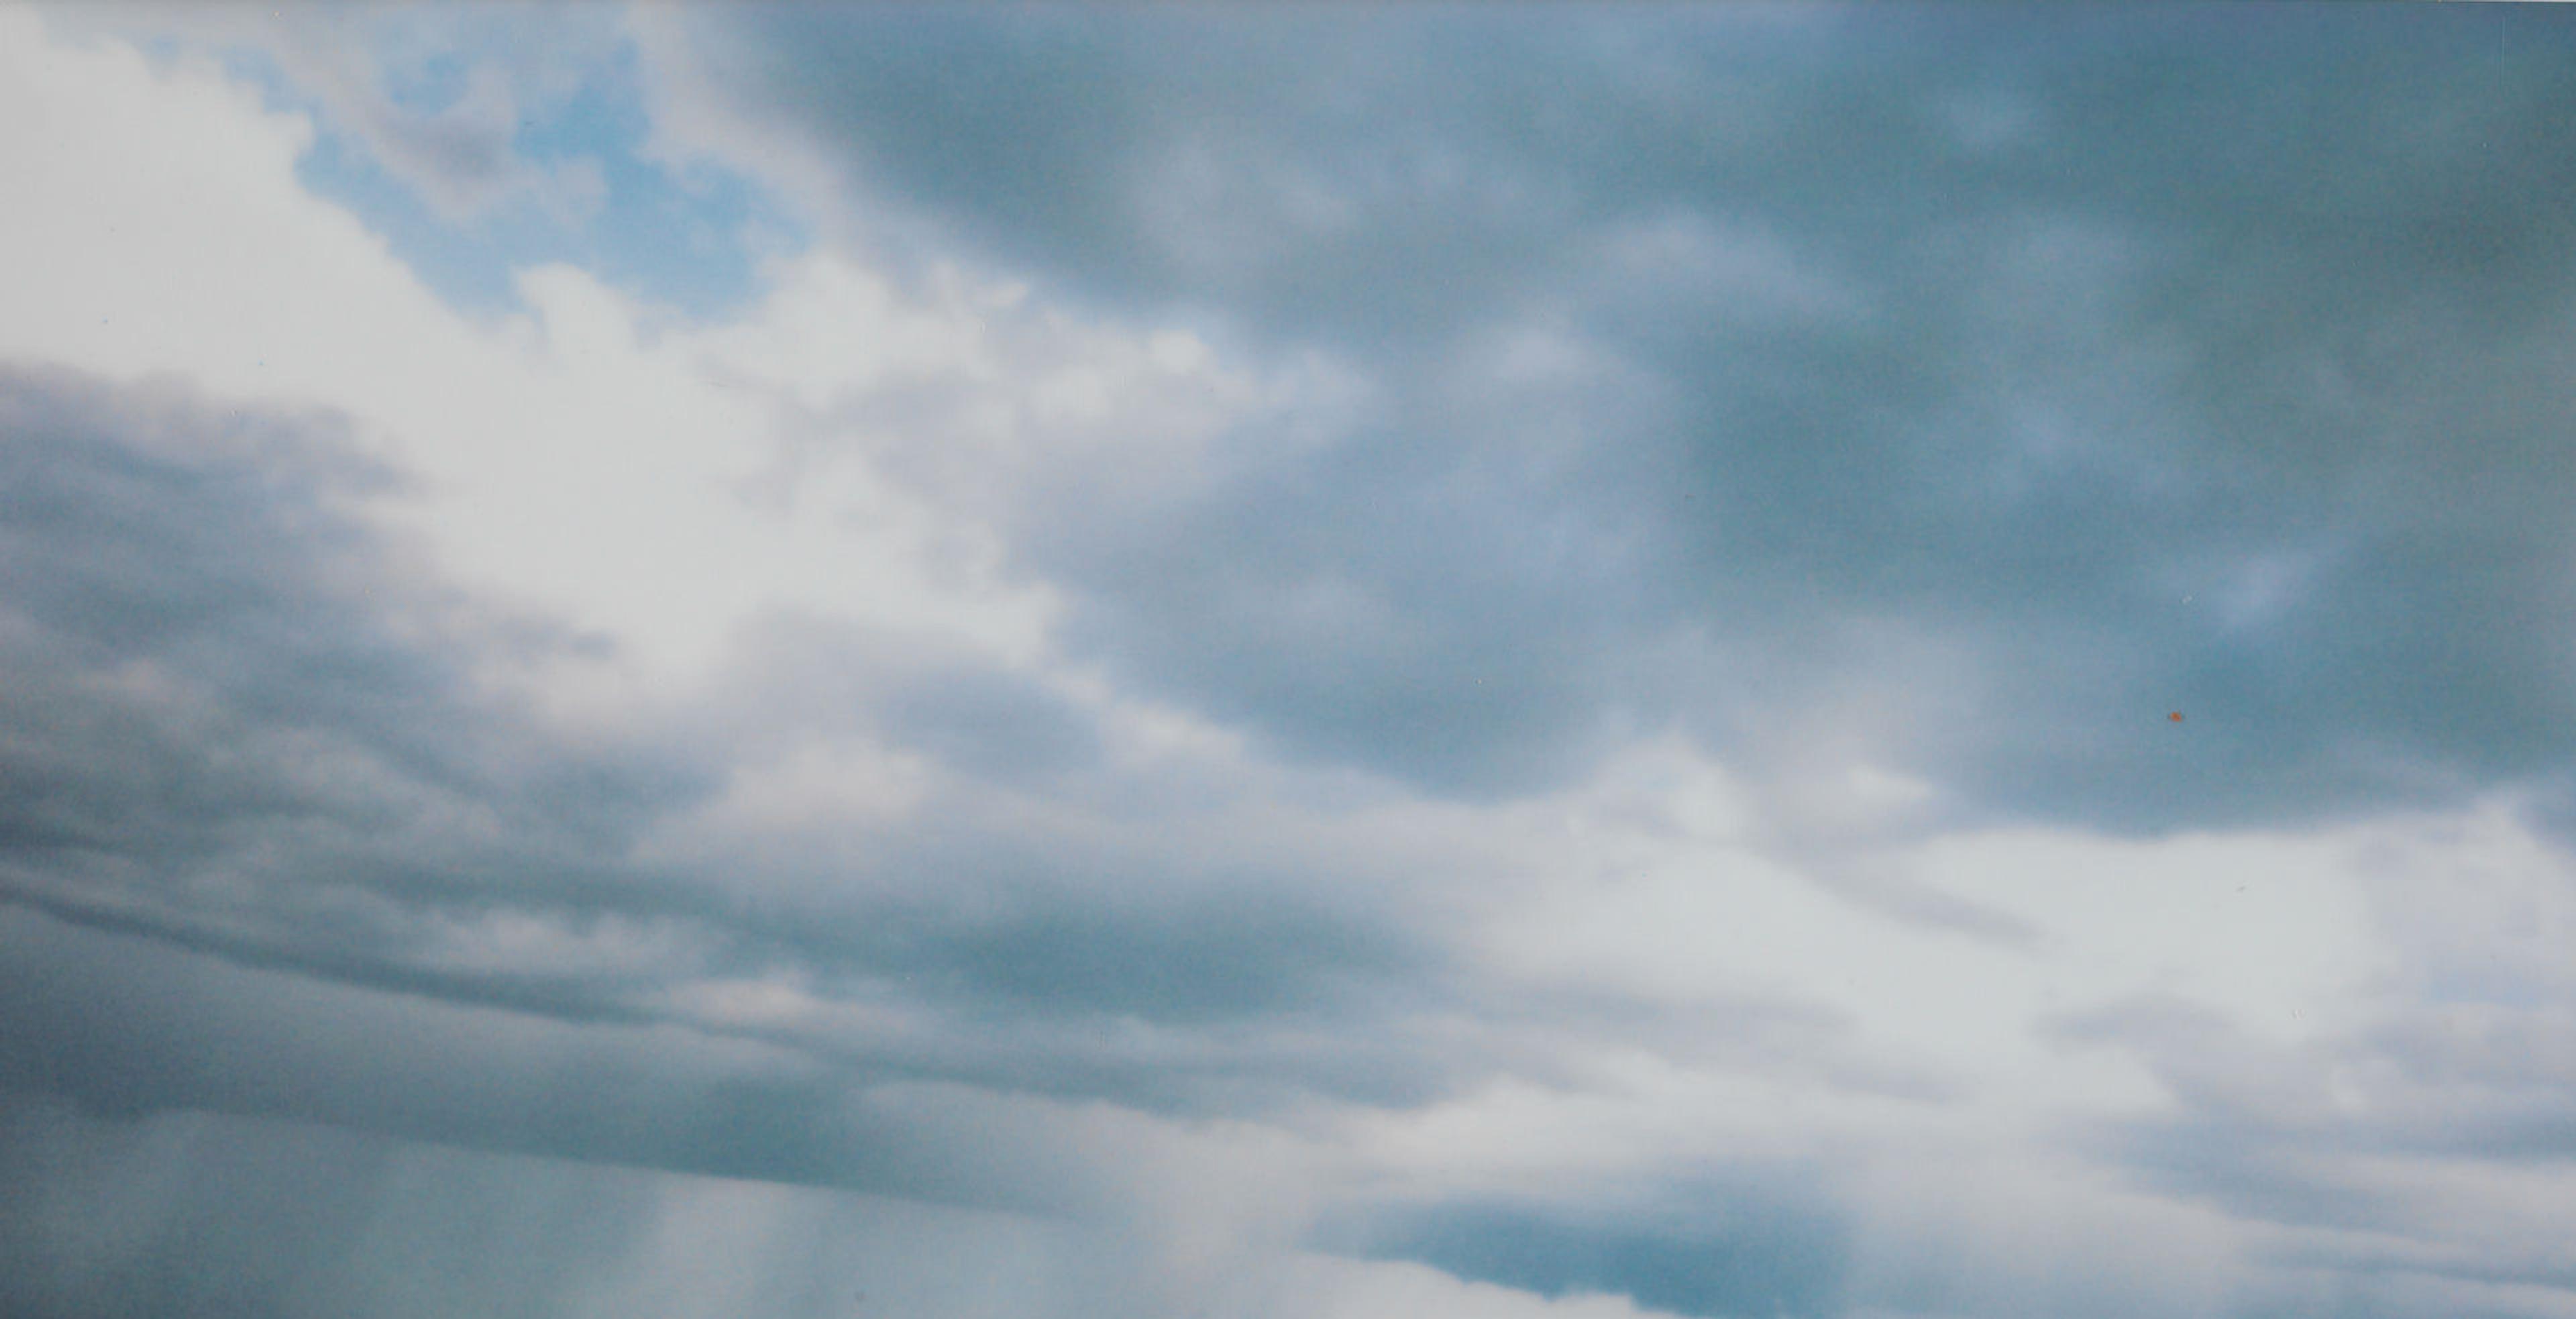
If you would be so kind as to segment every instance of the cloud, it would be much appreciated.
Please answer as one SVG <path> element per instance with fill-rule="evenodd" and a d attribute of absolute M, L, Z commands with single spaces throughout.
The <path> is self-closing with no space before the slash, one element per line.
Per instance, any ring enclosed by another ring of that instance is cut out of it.
<path fill-rule="evenodd" d="M 815 208 L 817 245 L 767 259 L 756 295 L 712 318 L 653 304 L 585 264 L 524 265 L 502 310 L 466 315 L 304 177 L 335 113 L 209 61 L 64 40 L 54 19 L 0 15 L 0 153 L 31 186 L 1 222 L 0 322 L 0 836 L 0 1156 L 45 1194 L 0 1222 L 21 1308 L 750 1313 L 842 1310 L 853 1238 L 911 1313 L 2224 1314 L 2564 1309 L 2563 1178 L 2569 860 L 2547 828 L 2564 795 L 2563 464 L 2545 445 L 2565 283 L 2552 226 L 2558 66 L 2444 14 L 1988 16 L 1821 10 L 1672 15 L 639 14 L 664 166 L 704 153 Z M 472 1200 L 621 1206 L 513 1279 L 435 1284 Z M 416 61 L 299 29 L 414 115 L 471 86 L 515 17 Z M 201 1211 L 238 1186 L 275 1249 Z M 256 1172 L 306 1150 L 311 1179 Z"/>
<path fill-rule="evenodd" d="M 531 27 L 525 15 L 496 10 L 467 25 L 418 9 L 306 14 L 145 4 L 110 13 L 52 12 L 47 21 L 69 34 L 102 35 L 216 53 L 275 74 L 271 92 L 318 111 L 321 125 L 354 143 L 363 155 L 448 225 L 468 225 L 488 220 L 514 203 L 530 202 L 563 224 L 578 225 L 596 216 L 605 199 L 606 183 L 598 160 L 578 157 L 543 159 L 521 149 L 537 119 L 548 119 L 614 64 L 610 25 L 566 16 Z"/>
<path fill-rule="evenodd" d="M 822 830 L 809 886 L 789 852 L 750 857 L 723 847 L 728 753 L 751 766 L 797 740 L 755 718 L 691 753 L 679 737 L 575 742 L 491 674 L 587 648 L 579 637 L 494 615 L 453 596 L 363 516 L 396 477 L 349 451 L 345 425 L 327 416 L 218 404 L 175 384 L 125 388 L 55 368 L 6 377 L 10 685 L 40 698 L 11 706 L 7 886 L 15 907 L 6 1081 L 119 1116 L 186 1108 L 290 1118 L 480 1147 L 1095 1216 L 1122 1201 L 1115 1161 L 1084 1154 L 1044 1095 L 1205 1118 L 1279 1110 L 1306 1096 L 1405 1104 L 1504 1068 L 1556 1068 L 1529 1025 L 1559 1016 L 1565 1037 L 1622 1038 L 1638 1026 L 1626 1010 L 1541 993 L 1510 1023 L 1490 1019 L 1503 985 L 1456 977 L 1410 907 L 1445 886 L 1419 882 L 1401 904 L 1365 898 L 1357 858 L 1401 856 L 1386 822 L 1316 811 L 1180 815 L 1158 839 L 1120 817 L 1154 787 L 1110 769 L 1111 743 L 1077 739 L 1049 777 L 1023 781 L 941 735 L 962 711 L 1068 708 L 971 664 L 921 665 L 871 633 L 789 628 L 745 650 L 743 700 L 774 699 L 794 666 L 849 679 L 821 708 L 848 719 L 836 742 L 924 757 L 930 796 L 859 834 Z M 1742 1005 L 1713 1027 L 1795 1060 L 1806 1019 L 1795 1004 Z M 1023 1161 L 993 1170 L 973 1150 L 994 1139 L 992 1103 L 1034 1105 Z M 933 1117 L 906 1098 L 926 1085 L 952 1117 Z M 1453 866 L 1463 853 L 1441 828 L 1424 841 Z"/>
<path fill-rule="evenodd" d="M 0 1159 L 33 1194 L 0 1207 L 0 1293 L 13 1312 L 52 1319 L 117 1306 L 152 1312 L 426 1316 L 467 1309 L 496 1315 L 660 1319 L 715 1313 L 796 1315 L 903 1314 L 942 1319 L 1019 1315 L 1072 1319 L 1196 1313 L 1154 1295 L 1153 1261 L 1107 1234 L 1023 1215 L 393 1141 L 360 1133 L 201 1114 L 171 1114 L 129 1123 L 95 1120 L 44 1101 L 0 1094 Z M 1232 1313 L 1379 1319 L 1434 1311 L 1479 1319 L 1635 1319 L 1637 1308 L 1602 1296 L 1558 1300 L 1454 1278 L 1419 1265 L 1295 1254 L 1219 1281 Z"/>
<path fill-rule="evenodd" d="M 2563 1255 L 2540 1208 L 2563 1196 L 2568 1024 L 2561 969 L 2521 954 L 2563 921 L 2572 892 L 2569 863 L 2505 801 L 2467 819 L 2382 821 L 2352 839 L 2359 887 L 2384 923 L 2373 974 L 2304 1023 L 2145 996 L 2056 1020 L 2049 1029 L 2067 1048 L 2120 1050 L 2143 1067 L 2170 1099 L 2146 1114 L 2087 1122 L 2085 1144 L 2135 1185 L 2214 1207 L 2256 1230 L 2260 1257 L 2282 1273 L 2358 1271 L 2374 1281 L 2352 1285 L 2394 1314 L 2424 1305 L 2489 1306 L 2499 1313 L 2549 1313 L 2565 1304 Z"/>
<path fill-rule="evenodd" d="M 536 893 L 570 905 L 589 884 L 616 886 L 614 856 L 642 823 L 711 788 L 707 768 L 633 742 L 574 755 L 544 742 L 477 670 L 580 649 L 578 636 L 468 603 L 437 587 L 353 516 L 353 502 L 391 477 L 349 453 L 330 420 L 211 406 L 175 386 L 119 391 L 87 377 L 12 368 L 0 376 L 11 492 L 4 510 L 10 604 L 0 666 L 21 695 L 7 714 L 7 885 L 15 896 L 151 932 L 353 972 L 418 955 L 418 917 Z"/>
<path fill-rule="evenodd" d="M 399 992 L 583 1019 L 652 1024 L 698 979 L 814 978 L 800 997 L 822 1015 L 858 985 L 894 1013 L 984 1022 L 998 1040 L 847 1043 L 832 1052 L 1004 1085 L 1182 1100 L 1191 1072 L 1250 1073 L 1275 1084 L 1380 1085 L 1301 1045 L 1245 1040 L 1211 1051 L 1123 1046 L 1099 1022 L 1167 1026 L 1403 1012 L 1403 985 L 1434 973 L 1429 948 L 1299 867 L 1201 859 L 1128 836 L 1117 814 L 1017 798 L 1023 773 L 1101 773 L 1089 726 L 1062 699 L 991 669 L 909 666 L 892 644 L 825 652 L 846 673 L 887 670 L 883 686 L 843 689 L 855 737 L 883 728 L 885 754 L 924 756 L 938 783 L 919 808 L 814 861 L 820 883 L 725 864 L 720 849 L 674 852 L 735 768 L 666 736 L 565 750 L 536 715 L 475 675 L 574 645 L 540 630 L 449 626 L 436 595 L 331 498 L 329 437 L 288 419 L 109 388 L 81 378 L 20 373 L 0 381 L 11 468 L 9 682 L 28 697 L 9 717 L 8 892 L 68 920 L 229 958 Z M 1051 729 L 1061 757 L 1027 756 Z"/>
<path fill-rule="evenodd" d="M 1078 473 L 1011 534 L 1019 564 L 1069 589 L 1068 641 L 1130 679 L 1315 758 L 1382 769 L 1441 791 L 1512 792 L 1581 775 L 1616 727 L 1682 725 L 1730 758 L 1777 762 L 1796 740 L 1831 739 L 1951 790 L 1953 807 L 2124 830 L 2296 821 L 2461 794 L 2561 771 L 2565 646 L 2516 620 L 2558 616 L 2571 552 L 2553 509 L 2575 474 L 2543 436 L 2569 280 L 2560 218 L 2534 203 L 2565 158 L 2551 23 L 2515 18 L 2522 40 L 2497 56 L 2488 23 L 2464 12 L 2339 21 L 2288 12 L 2232 27 L 2201 10 L 1993 26 L 1978 15 L 1792 15 L 1196 15 L 800 14 L 676 17 L 644 27 L 673 143 L 760 161 L 842 231 L 1000 260 L 1101 306 L 1204 318 L 1269 349 L 1332 352 L 1376 392 L 1328 443 L 1281 447 L 1256 424 L 1227 439 L 1251 457 L 1173 507 L 1090 520 Z M 987 87 L 949 77 L 960 59 L 996 72 Z M 2147 721 L 2192 711 L 2188 742 Z"/>
<path fill-rule="evenodd" d="M 1553 1297 L 1586 1294 L 1628 1295 L 1643 1307 L 1685 1315 L 1841 1313 L 1846 1232 L 1829 1210 L 1796 1204 L 1791 1194 L 1744 1187 L 1721 1187 L 1690 1202 L 1632 1210 L 1609 1224 L 1560 1221 L 1545 1210 L 1509 1205 L 1458 1205 L 1393 1217 L 1368 1229 L 1386 1257 L 1422 1260 L 1451 1273 Z"/>
<path fill-rule="evenodd" d="M 2246 1022 L 2331 1003 L 2355 973 L 2347 855 L 2373 859 L 2390 928 L 2414 930 L 2427 990 L 2494 962 L 2464 891 L 2409 915 L 2415 879 L 2477 855 L 2493 911 L 2563 906 L 2563 863 L 2503 806 L 2465 842 L 2388 828 L 2347 846 L 1964 837 L 1912 858 L 1916 880 L 2022 928 L 2019 945 L 1844 902 L 1746 849 L 1764 837 L 1738 788 L 1685 746 L 1623 756 L 1606 784 L 1516 808 L 1450 805 L 1236 758 L 1218 743 L 1141 761 L 1132 722 L 1061 684 L 867 629 L 782 620 L 745 634 L 683 721 L 575 737 L 494 676 L 602 645 L 460 600 L 364 515 L 400 478 L 350 451 L 345 422 L 28 368 L 6 380 L 10 682 L 43 698 L 12 707 L 8 881 L 16 904 L 7 1081 L 125 1116 L 179 1107 L 292 1118 L 467 1145 L 1099 1219 L 1151 1199 L 1080 1131 L 1086 1104 L 1160 1114 L 1131 1138 L 1152 1150 L 1200 1123 L 1375 1106 L 1384 1117 L 1329 1138 L 1373 1163 L 1443 1128 L 1484 1133 L 1426 1161 L 1412 1214 L 1355 1249 L 1555 1296 L 1610 1291 L 1676 1313 L 1730 1313 L 1740 1284 L 1821 1313 L 1894 1244 L 1858 1235 L 1794 1277 L 1708 1263 L 1781 1255 L 1708 1230 L 1782 1231 L 1844 1211 L 1668 1185 L 1643 1209 L 1619 1179 L 1694 1156 L 1723 1168 L 1778 1140 L 1991 1110 L 1994 1087 L 2033 1088 L 2034 1112 L 2098 1102 L 2077 1073 L 2034 1072 L 2018 1027 L 2052 997 L 2105 1004 L 2065 1037 L 2136 1047 L 2185 1109 L 2093 1150 L 2160 1191 L 2292 1227 L 2418 1234 L 2422 1185 L 2401 1179 L 2360 1201 L 2340 1156 L 2311 1150 L 2348 1043 L 2339 1022 L 2288 1054 L 2248 1038 Z M 2363 1017 L 2422 1104 L 2387 1140 L 2464 1131 L 2483 1157 L 2547 1149 L 2548 1056 L 2549 1016 L 2504 1016 L 2470 1047 L 2396 1000 Z M 1534 1207 L 1500 1209 L 1478 1167 L 1505 1147 L 1557 1162 L 1553 1191 Z M 1057 736 L 1058 755 L 998 765 L 974 736 L 993 712 Z M 868 814 L 782 791 L 846 763 Z M 2536 1248 L 2443 1261 L 2450 1273 L 2535 1277 Z M 2489 993 L 2550 993 L 2559 973 L 2535 955 Z M 2121 997 L 2160 983 L 2188 997 L 2138 1010 Z M 2370 1250 L 2340 1239 L 2315 1248 L 2362 1268 Z M 1014 1161 L 974 1152 L 1016 1128 Z"/>

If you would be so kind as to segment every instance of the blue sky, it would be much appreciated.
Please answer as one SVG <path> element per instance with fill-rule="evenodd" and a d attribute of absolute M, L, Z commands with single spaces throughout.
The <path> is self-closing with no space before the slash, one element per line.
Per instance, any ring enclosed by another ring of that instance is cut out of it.
<path fill-rule="evenodd" d="M 1373 1316 L 2576 1315 L 2570 1108 L 2576 1101 L 2576 469 L 2560 398 L 2576 353 L 2574 30 L 2551 7 L 576 7 L 0 9 L 0 457 L 0 1168 L 0 1295 L 13 1313 Z"/>
<path fill-rule="evenodd" d="M 608 9 L 543 12 L 501 10 L 462 16 L 417 8 L 356 14 L 306 38 L 285 57 L 256 45 L 230 47 L 231 66 L 266 90 L 270 104 L 312 115 L 320 137 L 299 165 L 307 187 L 359 217 L 452 306 L 490 311 L 510 305 L 512 270 L 549 262 L 572 262 L 644 298 L 695 316 L 721 316 L 753 295 L 760 257 L 798 242 L 792 221 L 753 180 L 712 160 L 684 163 L 653 158 L 637 54 Z M 364 62 L 366 114 L 333 107 L 294 76 L 307 51 Z M 419 143 L 410 154 L 388 148 L 387 141 Z"/>

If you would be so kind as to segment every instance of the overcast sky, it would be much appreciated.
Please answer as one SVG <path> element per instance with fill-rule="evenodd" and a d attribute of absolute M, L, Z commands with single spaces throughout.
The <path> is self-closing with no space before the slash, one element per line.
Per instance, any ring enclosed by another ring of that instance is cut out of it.
<path fill-rule="evenodd" d="M 1680 1316 L 2576 1316 L 2576 16 L 2553 6 L 600 7 L 0 9 L 0 1307 L 15 1315 L 1567 1319 Z"/>

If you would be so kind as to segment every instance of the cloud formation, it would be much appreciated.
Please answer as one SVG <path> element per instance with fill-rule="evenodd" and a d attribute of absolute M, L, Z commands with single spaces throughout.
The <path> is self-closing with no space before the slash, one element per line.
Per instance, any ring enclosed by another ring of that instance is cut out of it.
<path fill-rule="evenodd" d="M 920 227 L 1114 306 L 1209 318 L 1262 345 L 1319 347 L 1372 363 L 1373 406 L 1319 446 L 1243 434 L 1243 466 L 1155 518 L 1081 519 L 1082 493 L 1062 491 L 1014 538 L 1029 567 L 1077 591 L 1069 637 L 1129 676 L 1310 754 L 1372 765 L 1442 789 L 1511 790 L 1579 774 L 1610 723 L 1683 724 L 1727 753 L 1776 762 L 1800 739 L 1846 737 L 1905 772 L 1932 770 L 1973 810 L 2131 830 L 2310 819 L 2563 771 L 2569 683 L 2562 630 L 2505 620 L 2564 615 L 2566 448 L 2547 439 L 2567 279 L 2565 217 L 2531 200 L 2564 189 L 2562 27 L 2530 16 L 2405 13 L 2363 23 L 2300 8 L 2238 18 L 2204 10 L 2035 18 L 1817 8 L 1722 15 L 884 14 L 797 12 L 691 25 L 666 40 L 674 131 L 728 144 L 761 133 L 778 179 L 888 243 Z M 2188 753 L 2138 718 L 2178 706 L 2200 714 Z M 961 61 L 992 73 L 980 89 L 948 76 Z"/>
<path fill-rule="evenodd" d="M 2576 1313 L 2563 1216 L 2576 987 L 2556 952 L 2573 931 L 2569 463 L 2553 408 L 2569 309 L 2565 21 L 2518 10 L 1532 9 L 1485 13 L 747 9 L 271 22 L 0 13 L 0 161 L 30 186 L 1 216 L 0 445 L 0 1164 L 0 1309 L 90 1312 L 1379 1316 Z M 538 143 L 575 144 L 614 185 L 538 242 L 508 220 Z M 757 286 L 725 309 L 675 304 L 712 233 Z M 648 197 L 681 215 L 643 274 L 595 231 L 637 222 Z M 419 253 L 426 233 L 510 274 L 506 306 Z M 811 240 L 742 226 L 733 187 L 756 187 Z M 542 1240 L 498 1268 L 477 1222 Z M 370 169 L 404 185 L 359 205 L 334 189 Z"/>

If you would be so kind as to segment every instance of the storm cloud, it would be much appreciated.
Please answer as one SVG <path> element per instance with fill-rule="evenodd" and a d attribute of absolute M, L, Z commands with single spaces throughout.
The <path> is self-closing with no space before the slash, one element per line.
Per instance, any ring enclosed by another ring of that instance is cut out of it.
<path fill-rule="evenodd" d="M 1284 444 L 1257 425 L 1227 440 L 1232 467 L 1171 508 L 1087 518 L 1086 472 L 1039 497 L 1014 539 L 1030 571 L 1079 589 L 1072 644 L 1299 753 L 1382 768 L 1442 790 L 1516 791 L 1581 773 L 1612 727 L 1681 725 L 1727 753 L 1774 757 L 1806 708 L 1860 683 L 1910 694 L 1858 735 L 1899 766 L 1939 769 L 1970 810 L 2131 830 L 2309 819 L 2563 771 L 2571 716 L 2565 635 L 2570 462 L 2553 406 L 2564 355 L 2570 180 L 2564 25 L 2536 12 L 2399 9 L 2361 22 L 2317 8 L 2056 13 L 1808 8 L 1689 14 L 1427 14 L 793 11 L 687 24 L 690 89 L 825 166 L 854 225 L 888 209 L 1117 308 L 1203 319 L 1268 352 L 1329 351 L 1365 366 L 1373 404 L 1328 443 Z M 2201 721 L 2187 760 L 2134 730 L 2175 707 Z"/>
<path fill-rule="evenodd" d="M 0 13 L 0 158 L 25 195 L 0 220 L 0 1097 L 0 1304 L 32 1313 L 1369 1315 L 2576 1314 L 2568 1249 L 2576 936 L 2576 460 L 2560 404 L 2576 341 L 2576 26 L 2541 7 L 1530 7 L 1490 9 L 741 7 L 404 15 Z"/>

